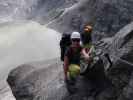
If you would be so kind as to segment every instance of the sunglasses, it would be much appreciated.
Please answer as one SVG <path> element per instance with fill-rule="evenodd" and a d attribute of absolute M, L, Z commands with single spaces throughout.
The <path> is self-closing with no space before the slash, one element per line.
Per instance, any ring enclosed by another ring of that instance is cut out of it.
<path fill-rule="evenodd" d="M 80 42 L 80 39 L 72 39 L 73 42 Z"/>

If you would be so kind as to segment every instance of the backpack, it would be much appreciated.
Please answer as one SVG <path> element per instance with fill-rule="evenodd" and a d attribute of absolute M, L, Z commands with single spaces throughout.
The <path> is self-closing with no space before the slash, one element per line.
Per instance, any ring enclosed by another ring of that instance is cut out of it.
<path fill-rule="evenodd" d="M 60 57 L 61 61 L 64 61 L 64 55 L 66 50 L 71 44 L 70 34 L 66 33 L 62 34 L 62 36 L 60 42 L 60 50 L 61 52 Z"/>

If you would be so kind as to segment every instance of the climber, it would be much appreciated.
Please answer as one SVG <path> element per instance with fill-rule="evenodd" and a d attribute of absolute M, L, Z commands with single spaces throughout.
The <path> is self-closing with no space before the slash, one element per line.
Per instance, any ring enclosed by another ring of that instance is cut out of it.
<path fill-rule="evenodd" d="M 80 64 L 81 70 L 81 74 L 85 74 L 88 73 L 88 68 L 91 66 L 89 65 L 93 62 L 94 50 L 95 52 L 94 47 L 92 44 L 91 34 L 92 30 L 92 26 L 88 25 L 87 24 L 84 28 L 84 30 L 82 34 L 81 33 L 82 42 L 83 50 L 82 48 L 81 57 Z"/>
<path fill-rule="evenodd" d="M 81 48 L 80 42 L 81 38 L 80 37 L 80 33 L 78 32 L 72 32 L 71 37 L 70 36 L 71 40 L 72 43 L 71 44 L 66 51 L 64 57 L 64 72 L 66 87 L 69 93 L 71 94 L 75 93 L 76 89 L 77 89 L 76 86 L 76 82 L 78 78 L 78 77 L 80 74 L 80 59 L 82 47 Z"/>
<path fill-rule="evenodd" d="M 80 53 L 82 49 L 82 47 L 80 45 L 80 33 L 78 32 L 73 32 L 71 35 L 71 39 L 72 43 L 66 51 L 64 57 L 64 70 L 65 80 L 67 80 L 71 78 L 75 78 L 75 76 L 78 76 L 80 72 Z"/>
<path fill-rule="evenodd" d="M 91 32 L 92 34 L 92 27 L 90 25 L 86 25 L 84 29 L 84 32 L 81 34 L 82 38 L 82 43 L 83 47 L 82 45 L 83 48 L 81 52 L 80 68 L 80 75 L 88 76 L 87 77 L 87 79 L 89 79 L 91 84 L 92 84 L 90 91 L 90 95 L 94 97 L 96 97 L 96 95 L 98 95 L 104 86 L 103 82 L 106 80 L 108 80 L 105 75 L 104 70 L 103 62 L 99 55 L 97 55 L 97 51 L 95 49 L 94 45 L 92 43 Z M 110 62 L 108 54 L 105 54 L 105 56 L 109 62 Z"/>

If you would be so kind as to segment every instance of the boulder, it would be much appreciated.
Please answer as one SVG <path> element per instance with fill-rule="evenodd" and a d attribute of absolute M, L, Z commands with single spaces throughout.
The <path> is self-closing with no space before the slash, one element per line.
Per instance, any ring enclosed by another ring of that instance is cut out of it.
<path fill-rule="evenodd" d="M 66 96 L 66 88 L 64 86 L 62 79 L 63 78 L 62 67 L 61 62 L 60 64 L 58 60 L 54 60 L 54 61 L 47 63 L 49 62 L 36 62 L 28 64 L 24 64 L 19 66 L 15 69 L 11 71 L 8 77 L 7 81 L 10 86 L 14 96 L 15 96 L 16 100 L 53 100 L 55 98 L 58 100 L 60 100 L 65 94 Z M 51 99 L 52 97 L 53 99 Z"/>

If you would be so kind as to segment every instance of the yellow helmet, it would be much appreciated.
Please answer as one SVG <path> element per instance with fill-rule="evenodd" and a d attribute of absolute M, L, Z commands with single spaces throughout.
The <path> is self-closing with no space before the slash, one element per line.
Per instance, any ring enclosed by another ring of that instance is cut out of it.
<path fill-rule="evenodd" d="M 92 30 L 92 26 L 88 25 L 86 25 L 84 29 L 85 32 L 91 32 Z"/>

